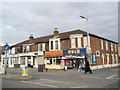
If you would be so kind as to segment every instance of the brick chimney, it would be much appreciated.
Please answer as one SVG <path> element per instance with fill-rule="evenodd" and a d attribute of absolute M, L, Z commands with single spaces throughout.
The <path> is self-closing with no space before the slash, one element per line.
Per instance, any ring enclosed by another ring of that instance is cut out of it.
<path fill-rule="evenodd" d="M 32 42 L 33 38 L 34 40 L 33 34 L 30 34 L 29 37 L 29 41 Z"/>
<path fill-rule="evenodd" d="M 55 28 L 54 31 L 54 36 L 58 36 L 59 32 L 57 28 Z"/>

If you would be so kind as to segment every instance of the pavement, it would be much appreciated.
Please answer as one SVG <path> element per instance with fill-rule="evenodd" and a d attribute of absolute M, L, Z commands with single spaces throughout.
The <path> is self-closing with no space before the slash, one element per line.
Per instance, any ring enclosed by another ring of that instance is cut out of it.
<path fill-rule="evenodd" d="M 12 87 L 20 87 L 20 84 L 23 85 L 23 87 L 32 88 L 32 87 L 37 88 L 118 88 L 118 81 L 120 78 L 118 76 L 118 72 L 120 69 L 117 68 L 119 67 L 114 67 L 116 68 L 110 68 L 95 70 L 93 70 L 93 74 L 88 74 L 90 73 L 84 74 L 84 72 L 79 72 L 76 70 L 70 70 L 66 71 L 62 70 L 48 70 L 48 72 L 45 71 L 45 70 L 42 72 L 38 72 L 38 69 L 36 68 L 29 68 L 29 71 L 28 76 L 24 77 L 22 76 L 21 72 L 21 68 L 8 68 L 7 70 L 7 74 L 5 75 L 1 75 L 3 79 L 3 86 L 5 87 L 9 87 L 13 86 L 10 84 L 15 84 L 17 85 Z M 9 86 L 5 86 L 4 82 L 9 84 Z M 11 83 L 7 83 L 9 82 L 13 82 Z M 17 84 L 18 82 L 19 84 Z M 10 78 L 10 81 L 9 80 Z"/>
<path fill-rule="evenodd" d="M 30 76 L 23 76 L 11 74 L 4 74 L 0 75 L 1 78 L 13 79 L 22 80 L 28 80 L 32 79 L 32 76 L 28 75 Z"/>

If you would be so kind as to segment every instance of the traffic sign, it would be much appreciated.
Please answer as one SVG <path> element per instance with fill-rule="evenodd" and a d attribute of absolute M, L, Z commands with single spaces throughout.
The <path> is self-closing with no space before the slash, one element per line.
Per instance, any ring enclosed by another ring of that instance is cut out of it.
<path fill-rule="evenodd" d="M 96 56 L 99 57 L 100 55 L 100 51 L 96 51 Z"/>
<path fill-rule="evenodd" d="M 11 49 L 10 48 L 10 47 L 7 43 L 5 46 L 4 44 L 4 49 L 7 50 Z"/>
<path fill-rule="evenodd" d="M 87 54 L 91 54 L 91 47 L 86 47 L 86 52 Z"/>

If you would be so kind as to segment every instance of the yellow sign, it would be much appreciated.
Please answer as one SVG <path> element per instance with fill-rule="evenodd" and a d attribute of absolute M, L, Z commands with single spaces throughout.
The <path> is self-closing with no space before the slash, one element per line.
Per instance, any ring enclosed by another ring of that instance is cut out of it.
<path fill-rule="evenodd" d="M 62 50 L 58 51 L 55 51 L 45 52 L 45 56 L 62 56 L 63 52 L 62 54 Z"/>
<path fill-rule="evenodd" d="M 70 54 L 73 54 L 80 53 L 80 50 L 68 50 L 69 55 Z"/>

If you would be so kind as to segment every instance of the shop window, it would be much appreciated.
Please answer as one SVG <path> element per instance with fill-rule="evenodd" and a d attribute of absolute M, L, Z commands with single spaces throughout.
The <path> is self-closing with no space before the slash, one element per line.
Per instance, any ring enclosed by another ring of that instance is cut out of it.
<path fill-rule="evenodd" d="M 48 59 L 47 62 L 47 64 L 51 65 L 52 63 L 52 59 Z"/>
<path fill-rule="evenodd" d="M 60 65 L 61 61 L 62 60 L 56 60 L 56 65 Z"/>
<path fill-rule="evenodd" d="M 12 65 L 12 58 L 10 61 L 10 65 Z"/>
<path fill-rule="evenodd" d="M 56 59 L 53 59 L 53 63 L 51 64 L 56 65 Z"/>
<path fill-rule="evenodd" d="M 51 51 L 53 48 L 53 41 L 51 41 Z"/>

